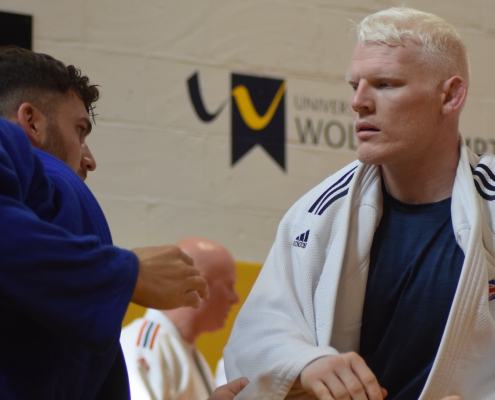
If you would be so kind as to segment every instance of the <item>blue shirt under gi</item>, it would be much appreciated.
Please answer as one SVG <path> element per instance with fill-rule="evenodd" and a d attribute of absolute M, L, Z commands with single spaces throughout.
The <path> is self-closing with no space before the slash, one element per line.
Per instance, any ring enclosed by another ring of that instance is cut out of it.
<path fill-rule="evenodd" d="M 453 231 L 450 210 L 451 198 L 436 203 L 413 205 L 405 204 L 391 197 L 384 188 L 384 204 L 383 215 L 374 237 L 370 257 L 370 265 L 362 319 L 360 354 L 377 377 L 378 381 L 389 393 L 387 400 L 417 400 L 426 382 L 441 340 L 458 282 L 464 258 L 464 254 L 456 242 Z"/>

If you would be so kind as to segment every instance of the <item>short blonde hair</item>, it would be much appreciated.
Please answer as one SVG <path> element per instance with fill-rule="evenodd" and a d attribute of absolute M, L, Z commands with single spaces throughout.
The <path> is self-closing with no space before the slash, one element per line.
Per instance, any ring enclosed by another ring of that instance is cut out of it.
<path fill-rule="evenodd" d="M 432 78 L 438 81 L 454 75 L 460 75 L 469 86 L 469 62 L 466 48 L 459 34 L 452 25 L 436 15 L 405 7 L 394 7 L 389 9 L 380 11 L 365 18 L 356 26 L 358 41 L 370 44 L 376 44 L 394 47 L 404 45 L 408 40 L 420 46 L 424 57 L 424 62 L 431 71 Z"/>

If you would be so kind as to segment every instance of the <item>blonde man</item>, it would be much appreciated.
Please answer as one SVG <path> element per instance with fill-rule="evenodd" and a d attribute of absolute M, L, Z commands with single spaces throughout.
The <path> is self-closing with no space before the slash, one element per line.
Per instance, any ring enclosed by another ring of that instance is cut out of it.
<path fill-rule="evenodd" d="M 245 375 L 251 382 L 237 399 L 282 399 L 287 396 L 297 398 L 372 400 L 393 399 L 436 400 L 450 396 L 476 400 L 492 400 L 495 392 L 495 304 L 493 290 L 495 285 L 494 248 L 495 205 L 494 201 L 495 159 L 492 155 L 478 157 L 466 147 L 459 133 L 459 119 L 468 91 L 469 69 L 465 46 L 452 26 L 437 16 L 406 8 L 393 8 L 366 17 L 357 27 L 358 40 L 347 73 L 347 80 L 354 91 L 351 102 L 358 141 L 358 160 L 330 177 L 295 204 L 281 222 L 275 243 L 257 282 L 239 316 L 224 354 L 228 379 Z M 298 246 L 296 242 L 302 240 L 307 246 Z"/>

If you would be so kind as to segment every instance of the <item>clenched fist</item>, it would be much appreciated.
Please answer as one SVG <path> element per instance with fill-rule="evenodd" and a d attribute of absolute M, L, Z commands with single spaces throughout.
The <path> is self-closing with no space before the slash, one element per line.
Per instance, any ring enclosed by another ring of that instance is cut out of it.
<path fill-rule="evenodd" d="M 200 303 L 200 298 L 208 299 L 208 285 L 206 279 L 201 276 L 199 270 L 193 266 L 192 259 L 175 246 L 155 246 L 149 247 L 137 248 L 133 250 L 139 261 L 139 271 L 137 283 L 133 294 L 132 301 L 141 306 L 159 309 L 171 309 L 186 306 L 198 307 Z"/>

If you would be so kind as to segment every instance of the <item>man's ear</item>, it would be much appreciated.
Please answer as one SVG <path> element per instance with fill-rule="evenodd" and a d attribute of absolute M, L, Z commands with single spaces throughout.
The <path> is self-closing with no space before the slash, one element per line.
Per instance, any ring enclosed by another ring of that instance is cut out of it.
<path fill-rule="evenodd" d="M 39 109 L 30 103 L 22 103 L 15 116 L 17 121 L 13 121 L 22 128 L 30 141 L 32 146 L 39 149 L 44 142 L 46 137 L 47 120 L 45 116 L 41 113 Z"/>
<path fill-rule="evenodd" d="M 442 103 L 442 114 L 447 115 L 461 110 L 466 98 L 467 94 L 467 85 L 465 81 L 459 76 L 454 76 L 444 81 L 441 85 L 443 105 Z"/>

